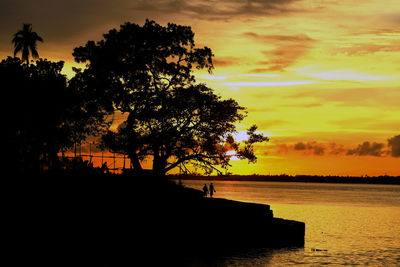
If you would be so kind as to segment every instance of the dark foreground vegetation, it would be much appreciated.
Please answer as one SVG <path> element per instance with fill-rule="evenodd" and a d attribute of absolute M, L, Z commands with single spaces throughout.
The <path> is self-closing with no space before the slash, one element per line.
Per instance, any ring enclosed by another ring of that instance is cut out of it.
<path fill-rule="evenodd" d="M 75 61 L 86 65 L 85 69 L 74 69 L 75 75 L 69 80 L 62 72 L 64 62 L 52 62 L 42 58 L 32 63 L 28 57 L 38 58 L 36 43 L 44 40 L 27 23 L 14 36 L 14 56 L 0 61 L 0 76 L 3 92 L 2 114 L 7 114 L 4 121 L 6 134 L 4 152 L 7 156 L 3 164 L 16 175 L 2 178 L 6 207 L 3 214 L 7 236 L 4 240 L 14 265 L 70 265 L 135 265 L 144 260 L 146 266 L 164 266 L 151 262 L 157 260 L 162 262 L 165 258 L 182 259 L 185 255 L 207 253 L 221 250 L 254 247 L 302 246 L 304 242 L 304 224 L 273 218 L 269 206 L 243 203 L 228 200 L 204 198 L 201 192 L 185 188 L 165 179 L 166 173 L 177 168 L 188 170 L 187 165 L 201 169 L 208 174 L 228 169 L 233 151 L 237 158 L 255 162 L 254 144 L 269 141 L 254 125 L 247 130 L 248 140 L 237 142 L 232 135 L 236 130 L 236 124 L 246 118 L 247 110 L 233 99 L 224 99 L 204 84 L 196 82 L 194 70 L 204 70 L 211 73 L 213 69 L 213 53 L 209 47 L 196 47 L 191 27 L 172 24 L 162 26 L 153 21 L 146 20 L 144 26 L 125 22 L 119 29 L 111 29 L 99 42 L 89 41 L 83 46 L 75 48 L 73 54 Z M 92 161 L 86 162 L 76 156 L 76 147 L 97 138 L 100 149 L 127 156 L 131 162 L 130 175 L 115 175 L 108 173 L 106 166 L 94 169 Z M 124 115 L 124 120 L 115 131 L 110 128 L 113 116 L 117 112 Z M 148 171 L 141 166 L 147 160 L 152 161 L 152 169 Z M 75 151 L 75 157 L 71 160 L 63 156 L 66 151 Z M 19 52 L 23 53 L 21 60 L 15 57 Z"/>
<path fill-rule="evenodd" d="M 203 180 L 226 181 L 260 181 L 283 182 L 304 182 L 327 183 L 342 183 L 369 184 L 400 184 L 400 176 L 366 176 L 362 177 L 356 176 L 329 176 L 307 175 L 297 175 L 293 176 L 289 175 L 237 175 L 215 176 L 189 175 L 169 175 L 168 178 L 174 180 Z"/>
<path fill-rule="evenodd" d="M 116 265 L 121 263 L 134 265 L 143 260 L 150 266 L 157 262 L 161 263 L 171 260 L 182 262 L 189 257 L 201 257 L 245 249 L 304 245 L 304 223 L 273 218 L 268 205 L 244 203 L 221 199 L 204 198 L 200 191 L 183 187 L 163 178 L 148 177 L 144 178 L 111 174 L 83 176 L 60 173 L 48 173 L 34 179 L 19 179 L 15 177 L 9 177 L 3 181 L 2 187 L 6 192 L 6 203 L 5 219 L 8 238 L 6 240 L 8 251 L 18 255 L 13 255 L 16 265 L 26 262 L 57 266 L 67 264 L 91 264 L 96 263 Z"/>

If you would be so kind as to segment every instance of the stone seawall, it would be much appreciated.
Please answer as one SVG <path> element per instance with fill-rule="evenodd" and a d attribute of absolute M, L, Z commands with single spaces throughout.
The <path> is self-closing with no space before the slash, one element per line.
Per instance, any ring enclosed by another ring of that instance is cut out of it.
<path fill-rule="evenodd" d="M 188 207 L 188 203 L 181 204 L 176 206 L 176 215 L 167 224 L 169 228 L 168 232 L 181 233 L 175 235 L 175 240 L 180 240 L 180 244 L 185 244 L 183 248 L 189 247 L 206 251 L 220 249 L 224 250 L 248 248 L 264 248 L 299 247 L 304 246 L 305 223 L 277 218 L 273 218 L 273 213 L 269 205 L 241 202 L 224 199 L 212 198 L 205 198 L 197 202 L 192 202 Z"/>
<path fill-rule="evenodd" d="M 136 263 L 138 258 L 161 260 L 168 257 L 179 258 L 186 255 L 208 253 L 217 253 L 233 249 L 260 248 L 274 248 L 304 245 L 304 223 L 274 218 L 269 206 L 214 198 L 204 198 L 199 190 L 184 188 L 162 180 L 139 180 L 122 177 L 98 179 L 67 179 L 15 180 L 9 183 L 3 183 L 2 188 L 6 190 L 4 220 L 7 235 L 4 240 L 15 263 L 38 263 L 52 266 L 101 263 L 106 263 L 112 266 L 119 264 Z"/>

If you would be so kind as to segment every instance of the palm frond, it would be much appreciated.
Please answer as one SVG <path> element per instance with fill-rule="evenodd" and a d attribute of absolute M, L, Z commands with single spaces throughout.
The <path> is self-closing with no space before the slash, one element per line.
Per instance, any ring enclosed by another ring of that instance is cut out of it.
<path fill-rule="evenodd" d="M 19 53 L 22 49 L 22 44 L 20 41 L 19 43 L 15 43 L 14 56 L 15 57 L 17 53 Z"/>
<path fill-rule="evenodd" d="M 43 42 L 42 36 L 41 38 L 36 32 L 33 32 L 32 35 L 32 39 L 36 40 L 37 41 Z"/>
<path fill-rule="evenodd" d="M 36 49 L 37 48 L 32 48 L 31 46 L 31 53 L 33 58 L 39 58 L 39 55 Z"/>
<path fill-rule="evenodd" d="M 22 60 L 29 64 L 29 58 L 30 54 L 31 54 L 33 58 L 38 58 L 39 56 L 36 46 L 37 41 L 43 42 L 43 38 L 38 35 L 37 33 L 32 31 L 32 25 L 30 24 L 23 24 L 22 30 L 20 30 L 16 33 L 14 35 L 12 42 L 14 45 L 14 55 L 15 57 L 17 53 L 22 52 L 21 56 Z"/>
<path fill-rule="evenodd" d="M 14 45 L 14 47 L 18 45 L 18 44 L 22 44 L 23 40 L 23 38 L 19 36 L 15 36 L 12 40 L 12 42 Z"/>

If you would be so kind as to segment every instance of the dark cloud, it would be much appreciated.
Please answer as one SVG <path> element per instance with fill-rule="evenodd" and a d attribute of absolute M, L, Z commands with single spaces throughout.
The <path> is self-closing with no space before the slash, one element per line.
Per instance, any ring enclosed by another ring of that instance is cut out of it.
<path fill-rule="evenodd" d="M 328 148 L 330 154 L 333 155 L 337 155 L 342 154 L 346 152 L 346 148 L 345 150 L 344 145 L 339 144 L 332 142 L 333 143 L 329 143 Z"/>
<path fill-rule="evenodd" d="M 252 32 L 247 32 L 242 35 L 268 45 L 273 45 L 274 48 L 267 50 L 262 51 L 267 60 L 259 63 L 263 65 L 263 67 L 258 69 L 265 72 L 270 71 L 284 71 L 288 67 L 295 63 L 301 57 L 307 53 L 312 46 L 312 43 L 316 41 L 305 34 L 293 35 L 262 35 Z"/>
<path fill-rule="evenodd" d="M 182 0 L 142 0 L 140 1 L 136 1 L 134 9 L 145 12 L 151 12 L 175 14 L 183 14 L 197 19 L 214 20 L 227 20 L 241 18 L 249 19 L 253 17 L 262 16 L 271 16 L 300 11 L 299 9 L 294 7 L 292 4 L 300 0 L 246 0 L 248 1 L 238 0 L 201 1 L 195 0 L 190 1 Z"/>
<path fill-rule="evenodd" d="M 388 145 L 391 149 L 390 154 L 391 152 L 391 156 L 396 157 L 400 157 L 400 135 L 398 135 L 393 137 L 388 140 Z"/>
<path fill-rule="evenodd" d="M 295 144 L 294 147 L 295 150 L 306 150 L 307 148 L 307 146 L 303 143 L 302 142 Z"/>
<path fill-rule="evenodd" d="M 196 0 L 79 0 L 0 0 L 0 51 L 12 51 L 11 36 L 25 23 L 31 23 L 34 29 L 46 41 L 41 45 L 42 49 L 60 51 L 60 47 L 71 50 L 78 45 L 82 45 L 88 40 L 99 40 L 105 32 L 112 28 L 117 28 L 122 24 L 128 21 L 143 24 L 146 18 L 153 19 L 160 23 L 172 22 L 179 23 L 179 19 L 217 20 L 244 19 L 249 19 L 262 16 L 282 14 L 297 11 L 292 4 L 300 0 L 250 0 L 246 1 L 238 0 L 202 1 Z"/>
<path fill-rule="evenodd" d="M 304 150 L 313 151 L 311 152 L 315 155 L 323 155 L 325 152 L 325 146 L 316 142 L 310 142 L 306 143 L 301 142 L 297 143 L 293 146 L 294 150 Z"/>
<path fill-rule="evenodd" d="M 310 141 L 312 142 L 299 142 L 291 145 L 283 143 L 275 145 L 275 149 L 276 153 L 281 154 L 286 154 L 295 151 L 299 151 L 303 153 L 305 155 L 315 155 L 320 156 L 325 155 L 328 151 L 328 150 L 332 148 L 332 144 L 329 144 L 321 143 L 314 141 Z"/>
<path fill-rule="evenodd" d="M 128 0 L 116 0 L 112 1 L 104 0 L 86 0 L 82 1 L 74 0 L 65 1 L 59 0 L 37 0 L 33 1 L 21 0 L 1 0 L 0 9 L 0 29 L 4 38 L 6 31 L 11 35 L 19 29 L 23 23 L 32 23 L 36 31 L 41 34 L 46 41 L 62 42 L 70 39 L 84 32 L 89 32 L 96 27 L 114 22 L 122 24 L 125 21 L 121 21 L 127 14 L 126 8 L 132 7 Z"/>
<path fill-rule="evenodd" d="M 400 134 L 389 139 L 388 138 L 388 143 L 387 147 L 384 143 L 370 142 L 366 141 L 354 148 L 351 148 L 342 144 L 334 143 L 336 142 L 326 143 L 314 141 L 308 142 L 298 142 L 294 144 L 288 144 L 282 143 L 275 145 L 275 149 L 276 153 L 281 154 L 286 154 L 295 151 L 301 152 L 305 155 L 316 155 L 320 156 L 325 155 L 343 155 L 366 156 L 384 157 L 389 156 L 396 157 L 400 157 Z"/>
<path fill-rule="evenodd" d="M 325 148 L 321 146 L 317 146 L 313 147 L 314 154 L 317 155 L 323 155 L 325 150 Z"/>
<path fill-rule="evenodd" d="M 380 157 L 384 155 L 385 151 L 384 152 L 385 145 L 386 144 L 373 142 L 371 143 L 367 141 L 357 146 L 359 147 L 354 149 L 350 149 L 347 151 L 347 155 L 367 156 L 373 156 Z"/>

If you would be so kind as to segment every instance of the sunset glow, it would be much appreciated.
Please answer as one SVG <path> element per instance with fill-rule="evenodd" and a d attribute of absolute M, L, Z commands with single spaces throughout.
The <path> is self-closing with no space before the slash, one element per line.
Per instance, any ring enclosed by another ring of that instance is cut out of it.
<path fill-rule="evenodd" d="M 37 46 L 41 57 L 66 62 L 64 72 L 69 78 L 73 76 L 72 67 L 86 67 L 73 62 L 72 51 L 74 47 L 85 44 L 89 40 L 100 40 L 103 34 L 127 21 L 142 25 L 146 17 L 164 25 L 170 22 L 191 26 L 195 34 L 196 45 L 210 47 L 215 55 L 213 74 L 201 71 L 195 74 L 198 82 L 205 83 L 224 98 L 233 98 L 242 106 L 247 107 L 248 115 L 238 126 L 239 136 L 251 125 L 256 124 L 259 130 L 270 137 L 270 141 L 256 147 L 258 159 L 256 164 L 249 164 L 245 161 L 233 160 L 230 172 L 237 174 L 260 174 L 361 175 L 400 175 L 400 153 L 391 153 L 400 146 L 388 146 L 388 140 L 400 134 L 400 2 L 396 0 L 348 0 L 344 1 L 328 0 L 293 0 L 237 1 L 230 0 L 214 1 L 183 0 L 179 1 L 100 1 L 94 6 L 73 0 L 58 3 L 51 11 L 43 11 L 41 7 L 49 1 L 35 1 L 35 6 L 21 11 L 16 4 L 0 3 L 0 57 L 4 59 L 12 54 L 11 36 L 23 22 L 32 23 L 45 41 Z"/>

